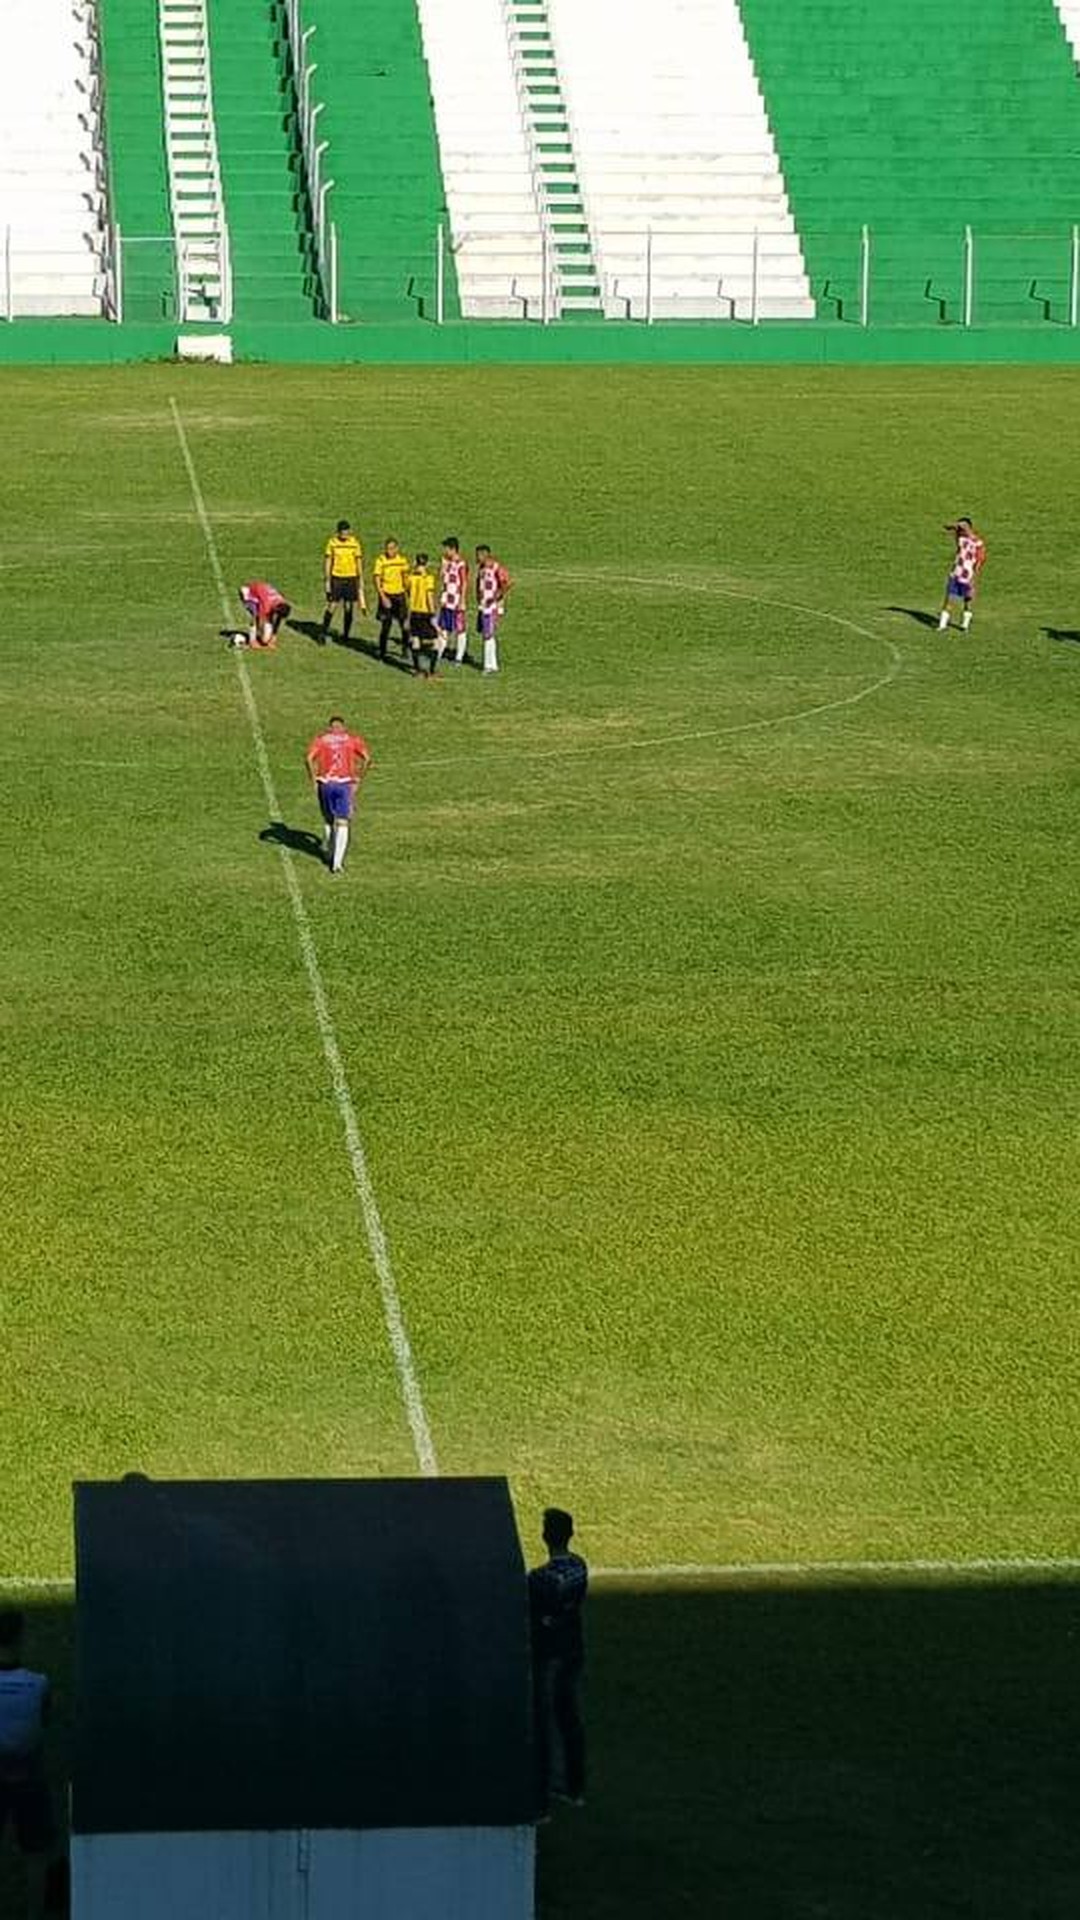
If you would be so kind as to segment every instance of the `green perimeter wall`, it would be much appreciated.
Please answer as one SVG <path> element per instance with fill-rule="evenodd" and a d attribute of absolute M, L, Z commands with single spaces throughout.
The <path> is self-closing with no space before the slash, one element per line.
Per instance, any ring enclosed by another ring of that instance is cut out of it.
<path fill-rule="evenodd" d="M 613 321 L 545 328 L 512 323 L 454 322 L 444 327 L 388 324 L 362 327 L 236 325 L 230 329 L 236 359 L 269 363 L 344 365 L 416 364 L 589 365 L 864 364 L 1080 364 L 1080 331 L 1063 328 L 893 328 L 863 329 L 805 322 L 755 328 L 730 324 L 660 323 L 652 327 Z M 0 365 L 121 363 L 173 358 L 177 326 L 117 326 L 98 320 L 21 320 L 0 328 Z"/>
<path fill-rule="evenodd" d="M 122 261 L 125 317 L 147 323 L 175 317 L 177 294 L 164 128 L 157 0 L 98 0 L 105 96 L 105 124 L 112 216 L 123 237 Z"/>

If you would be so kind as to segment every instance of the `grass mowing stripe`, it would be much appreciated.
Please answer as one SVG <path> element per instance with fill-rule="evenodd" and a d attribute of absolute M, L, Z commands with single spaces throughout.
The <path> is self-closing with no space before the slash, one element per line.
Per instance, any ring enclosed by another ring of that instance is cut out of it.
<path fill-rule="evenodd" d="M 278 846 L 281 869 L 294 918 L 301 955 L 309 985 L 319 1035 L 337 1109 L 368 1244 L 379 1285 L 385 1319 L 418 1466 L 425 1477 L 438 1474 L 437 1458 L 384 1230 L 309 919 L 289 848 Z M 230 618 L 230 604 L 217 544 L 180 411 L 172 396 L 169 405 L 225 620 Z M 251 679 L 243 658 L 237 658 L 236 666 L 261 781 L 272 820 L 278 821 L 282 816 Z"/>

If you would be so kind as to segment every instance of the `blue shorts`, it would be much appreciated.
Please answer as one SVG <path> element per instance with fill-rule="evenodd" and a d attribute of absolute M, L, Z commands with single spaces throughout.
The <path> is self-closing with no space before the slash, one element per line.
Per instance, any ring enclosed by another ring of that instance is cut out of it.
<path fill-rule="evenodd" d="M 352 782 L 347 780 L 320 780 L 317 785 L 318 800 L 323 819 L 328 823 L 340 820 L 347 821 L 352 817 L 354 787 Z"/>
<path fill-rule="evenodd" d="M 449 635 L 456 635 L 462 631 L 464 626 L 464 616 L 462 610 L 444 606 L 439 608 L 437 618 L 437 624 L 440 631 Z"/>
<path fill-rule="evenodd" d="M 477 631 L 485 639 L 493 639 L 497 636 L 499 615 L 494 609 L 479 611 L 477 619 Z"/>
<path fill-rule="evenodd" d="M 953 573 L 948 579 L 946 585 L 946 598 L 958 599 L 969 603 L 973 595 L 973 583 L 969 581 L 962 581 Z"/>

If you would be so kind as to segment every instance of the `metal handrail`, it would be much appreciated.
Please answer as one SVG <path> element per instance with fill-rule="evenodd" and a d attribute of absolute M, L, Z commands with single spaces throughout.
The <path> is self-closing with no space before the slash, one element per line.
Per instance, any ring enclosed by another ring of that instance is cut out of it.
<path fill-rule="evenodd" d="M 330 146 L 329 139 L 318 140 L 318 120 L 325 107 L 324 100 L 312 103 L 312 82 L 319 65 L 308 58 L 310 42 L 317 29 L 316 23 L 304 24 L 302 0 L 286 0 L 285 8 L 299 119 L 302 157 L 312 218 L 317 270 L 324 307 L 332 323 L 337 321 L 337 281 L 336 236 L 332 246 L 328 243 L 328 227 L 330 222 L 329 195 L 336 181 L 324 177 L 324 157 Z"/>

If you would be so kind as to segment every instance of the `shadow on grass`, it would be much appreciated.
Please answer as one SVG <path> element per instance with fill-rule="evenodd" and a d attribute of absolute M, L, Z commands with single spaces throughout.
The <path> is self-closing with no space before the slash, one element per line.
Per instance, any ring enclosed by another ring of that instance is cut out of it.
<path fill-rule="evenodd" d="M 286 628 L 317 645 L 324 645 L 324 639 L 322 625 L 320 621 L 290 617 L 284 623 Z"/>
<path fill-rule="evenodd" d="M 1080 1911 L 1078 1602 L 1075 1586 L 1015 1586 L 597 1590 L 590 1603 L 590 1788 L 585 1810 L 562 1809 L 540 1838 L 542 1920 L 649 1920 L 682 1914 L 731 1920 L 1068 1920 Z"/>
<path fill-rule="evenodd" d="M 260 842 L 277 845 L 324 862 L 326 855 L 321 835 L 308 830 L 292 827 L 283 822 L 273 822 L 259 833 Z"/>
<path fill-rule="evenodd" d="M 561 1808 L 539 1839 L 539 1920 L 953 1920 L 1073 1920 L 1080 1909 L 1079 1761 L 1080 1673 L 1075 1635 L 1080 1591 L 1074 1584 L 837 1587 L 635 1588 L 599 1584 L 590 1602 L 588 1693 L 590 1780 L 586 1809 Z M 69 1603 L 27 1604 L 26 1660 L 50 1672 L 57 1696 L 48 1759 L 58 1814 L 65 1805 L 73 1701 L 73 1612 Z M 0 1914 L 20 1916 L 21 1871 L 9 1838 L 0 1843 Z"/>
<path fill-rule="evenodd" d="M 1080 643 L 1080 630 L 1070 629 L 1064 629 L 1052 626 L 1044 626 L 1040 630 L 1047 638 L 1054 641 L 1072 643 Z"/>
<path fill-rule="evenodd" d="M 936 630 L 938 626 L 938 615 L 925 610 L 898 606 L 889 606 L 885 610 L 892 613 L 903 615 L 918 624 L 926 628 Z"/>

